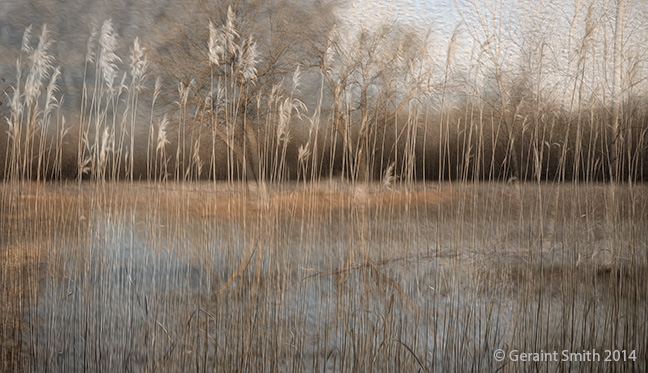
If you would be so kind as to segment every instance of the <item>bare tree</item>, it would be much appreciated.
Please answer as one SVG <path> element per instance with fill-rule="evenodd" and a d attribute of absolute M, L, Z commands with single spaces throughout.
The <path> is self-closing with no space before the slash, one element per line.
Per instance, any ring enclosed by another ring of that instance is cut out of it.
<path fill-rule="evenodd" d="M 163 78 L 162 102 L 166 102 L 168 109 L 176 114 L 177 121 L 181 127 L 179 146 L 184 147 L 186 140 L 183 134 L 186 127 L 209 129 L 213 135 L 225 144 L 231 157 L 241 165 L 247 178 L 257 180 L 262 176 L 260 139 L 267 110 L 271 94 L 284 94 L 276 91 L 283 79 L 289 79 L 300 64 L 307 64 L 312 55 L 310 51 L 314 39 L 327 34 L 330 26 L 328 15 L 334 7 L 326 2 L 299 2 L 288 0 L 273 0 L 269 1 L 253 0 L 220 1 L 194 0 L 186 6 L 188 16 L 180 15 L 167 26 L 167 39 L 157 49 L 156 68 Z M 173 105 L 178 100 L 173 88 L 179 81 L 186 93 L 185 105 Z M 185 164 L 186 150 L 180 149 L 177 161 L 179 165 Z M 229 164 L 230 171 L 235 165 Z"/>
<path fill-rule="evenodd" d="M 376 123 L 379 115 L 386 117 L 385 122 L 396 120 L 398 116 L 416 96 L 429 92 L 432 86 L 432 70 L 434 66 L 429 53 L 426 34 L 422 35 L 407 27 L 387 20 L 373 29 L 367 28 L 354 29 L 339 23 L 327 38 L 326 43 L 320 51 L 319 68 L 326 81 L 332 100 L 332 110 L 331 121 L 334 128 L 340 135 L 344 144 L 344 153 L 351 169 L 351 176 L 362 183 L 368 181 L 370 168 L 369 161 L 371 147 L 369 142 L 373 129 L 370 123 Z M 357 135 L 352 133 L 352 126 L 357 126 Z"/>

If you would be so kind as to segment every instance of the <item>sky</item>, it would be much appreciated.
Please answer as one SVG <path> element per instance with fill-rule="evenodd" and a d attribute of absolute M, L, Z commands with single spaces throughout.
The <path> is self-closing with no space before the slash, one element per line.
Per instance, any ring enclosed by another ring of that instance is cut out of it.
<path fill-rule="evenodd" d="M 48 24 L 55 40 L 59 41 L 65 50 L 69 50 L 69 44 L 75 45 L 82 44 L 90 32 L 90 24 L 93 20 L 100 23 L 110 17 L 116 25 L 118 33 L 124 37 L 131 39 L 137 36 L 145 40 L 153 25 L 174 10 L 174 5 L 182 2 L 178 0 L 0 0 L 0 49 L 11 47 L 19 47 L 24 30 L 31 24 L 38 30 L 42 24 Z M 386 16 L 394 18 L 400 22 L 426 27 L 433 26 L 436 31 L 446 34 L 451 33 L 459 18 L 453 0 L 353 0 L 353 5 L 349 7 L 346 16 L 362 24 L 368 24 Z"/>
<path fill-rule="evenodd" d="M 399 20 L 406 23 L 419 23 L 423 24 L 430 23 L 431 20 L 440 21 L 456 15 L 455 5 L 453 0 L 404 0 L 400 1 L 392 0 L 355 0 L 351 6 L 360 18 L 370 18 L 374 14 L 377 16 L 381 14 L 395 15 Z"/>
<path fill-rule="evenodd" d="M 456 24 L 460 20 L 453 0 L 403 0 L 399 1 L 393 0 L 355 0 L 351 12 L 350 16 L 357 18 L 359 22 L 364 22 L 368 19 L 379 19 L 385 15 L 396 18 L 400 22 L 427 27 L 431 25 L 437 26 L 435 28 L 444 33 L 450 33 Z"/>
<path fill-rule="evenodd" d="M 145 44 L 155 44 L 156 37 L 153 26 L 175 12 L 182 0 L 0 0 L 0 76 L 13 80 L 16 73 L 16 60 L 19 56 L 24 31 L 28 26 L 33 25 L 32 43 L 35 43 L 43 25 L 47 24 L 48 29 L 55 42 L 52 51 L 56 58 L 55 65 L 63 67 L 63 85 L 71 86 L 79 77 L 79 72 L 71 72 L 70 66 L 80 66 L 78 70 L 82 70 L 87 41 L 91 31 L 93 22 L 101 24 L 106 19 L 112 19 L 120 39 L 123 54 L 127 54 L 130 45 L 136 36 Z M 459 20 L 453 0 L 354 0 L 353 5 L 344 10 L 344 15 L 352 22 L 365 25 L 386 17 L 424 29 L 430 27 L 439 34 L 450 34 Z"/>
<path fill-rule="evenodd" d="M 123 49 L 121 53 L 126 55 L 133 39 L 138 36 L 143 43 L 154 43 L 157 37 L 152 26 L 162 21 L 176 10 L 182 0 L 0 0 L 0 77 L 15 75 L 15 63 L 20 51 L 20 46 L 24 29 L 33 23 L 35 35 L 39 33 L 43 24 L 47 24 L 55 41 L 53 52 L 60 66 L 82 66 L 92 21 L 100 23 L 109 18 L 113 19 Z M 458 24 L 462 21 L 456 8 L 455 0 L 352 0 L 353 4 L 344 11 L 351 23 L 368 27 L 373 21 L 388 18 L 424 29 L 430 28 L 434 33 L 434 52 L 442 60 L 450 37 Z M 551 47 L 545 50 L 556 61 L 564 65 L 565 26 L 570 17 L 569 1 L 545 1 L 544 19 L 535 15 L 533 6 L 536 0 L 504 0 L 505 13 L 514 17 L 505 16 L 504 26 L 507 31 L 527 33 L 535 31 L 531 28 L 536 24 Z M 635 0 L 632 12 L 637 20 L 645 20 L 648 13 L 648 2 L 644 0 Z M 462 53 L 476 53 L 465 25 L 460 34 Z M 504 58 L 514 64 L 518 62 L 513 51 L 507 50 Z M 608 11 L 605 21 L 608 31 L 613 22 L 613 12 Z M 645 53 L 645 44 L 633 41 L 633 45 L 640 46 L 635 53 Z M 70 72 L 64 68 L 63 77 L 70 85 Z M 577 41 L 585 26 L 579 25 L 576 30 Z M 537 45 L 524 45 L 530 51 L 537 49 Z M 513 34 L 508 34 L 509 41 L 518 38 Z M 485 7 L 489 6 L 489 0 L 482 0 Z M 585 9 L 579 20 L 583 23 Z M 558 73 L 554 78 L 563 79 Z M 635 34 L 643 37 L 642 31 Z M 600 39 L 605 35 L 601 34 L 596 36 Z M 299 1 L 319 1 L 315 0 L 294 0 Z M 457 0 L 461 4 L 467 0 Z M 487 13 L 489 9 L 480 9 Z"/>

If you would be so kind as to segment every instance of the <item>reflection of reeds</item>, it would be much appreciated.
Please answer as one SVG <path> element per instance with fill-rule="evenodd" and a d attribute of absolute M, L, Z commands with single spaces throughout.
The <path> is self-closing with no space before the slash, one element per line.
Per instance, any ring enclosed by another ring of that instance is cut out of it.
<path fill-rule="evenodd" d="M 164 189 L 148 184 L 112 183 L 52 188 L 33 183 L 4 185 L 0 201 L 0 250 L 3 281 L 0 286 L 1 304 L 12 305 L 0 320 L 0 334 L 5 347 L 0 366 L 6 369 L 109 369 L 116 366 L 145 370 L 209 369 L 226 366 L 255 370 L 268 367 L 289 371 L 311 366 L 335 370 L 464 370 L 477 365 L 482 371 L 502 368 L 492 359 L 492 351 L 503 346 L 551 351 L 557 349 L 583 350 L 607 346 L 630 346 L 638 352 L 645 350 L 646 316 L 646 232 L 636 228 L 645 223 L 648 202 L 644 186 L 617 186 L 617 221 L 610 222 L 603 208 L 607 189 L 604 185 L 565 185 L 473 184 L 392 186 L 390 191 L 377 184 L 358 193 L 355 187 L 329 183 L 233 190 L 230 184 L 168 183 Z M 505 371 L 525 370 L 530 365 L 512 364 Z M 618 363 L 618 370 L 632 370 L 632 363 Z M 574 369 L 587 370 L 595 366 L 583 363 Z M 120 328 L 101 327 L 117 322 Z M 55 350 L 59 359 L 47 358 Z"/>

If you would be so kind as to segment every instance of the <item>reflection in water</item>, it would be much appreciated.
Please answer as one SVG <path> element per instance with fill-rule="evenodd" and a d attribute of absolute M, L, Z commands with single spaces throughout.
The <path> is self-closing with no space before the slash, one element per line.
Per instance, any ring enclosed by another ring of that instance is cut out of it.
<path fill-rule="evenodd" d="M 472 203 L 456 202 L 425 207 L 358 208 L 350 206 L 298 216 L 296 212 L 248 214 L 245 218 L 223 218 L 218 214 L 186 215 L 176 220 L 158 211 L 145 217 L 127 209 L 116 214 L 95 212 L 81 248 L 62 246 L 51 256 L 63 262 L 51 264 L 52 273 L 45 279 L 37 307 L 27 309 L 24 317 L 34 325 L 23 337 L 35 370 L 145 371 L 228 370 L 244 367 L 273 370 L 332 370 L 373 368 L 381 370 L 405 370 L 427 369 L 443 371 L 481 370 L 495 366 L 493 351 L 504 346 L 535 351 L 602 349 L 623 345 L 646 346 L 639 334 L 646 316 L 645 298 L 640 297 L 643 277 L 610 269 L 606 248 L 615 246 L 609 235 L 590 229 L 604 220 L 593 217 L 598 205 L 582 205 L 593 221 L 582 221 L 580 209 L 570 218 L 565 211 L 551 217 L 563 223 L 557 224 L 533 211 L 544 204 L 510 205 L 510 210 L 493 219 L 486 202 L 476 198 Z M 646 232 L 635 230 L 634 218 L 615 222 L 617 237 L 633 237 L 644 244 L 643 252 L 628 244 L 617 256 L 645 263 Z M 574 365 L 575 369 L 587 370 L 590 365 Z M 560 366 L 544 364 L 549 371 Z M 180 206 L 170 212 L 185 212 Z"/>
<path fill-rule="evenodd" d="M 157 246 L 155 237 L 148 237 L 127 219 L 103 219 L 97 216 L 95 226 L 89 234 L 88 254 L 83 263 L 79 263 L 79 258 L 71 257 L 67 259 L 66 266 L 69 270 L 63 281 L 47 281 L 37 312 L 41 318 L 39 332 L 28 337 L 40 352 L 36 367 L 55 367 L 60 370 L 91 368 L 89 361 L 100 360 L 99 367 L 114 368 L 124 364 L 128 366 L 137 366 L 138 351 L 147 349 L 151 344 L 152 329 L 161 328 L 177 322 L 175 315 L 190 312 L 196 307 L 196 296 L 210 294 L 210 284 L 208 275 L 201 267 L 190 264 L 181 249 L 183 243 L 170 241 L 164 246 Z M 156 342 L 160 355 L 169 345 L 162 340 Z"/>

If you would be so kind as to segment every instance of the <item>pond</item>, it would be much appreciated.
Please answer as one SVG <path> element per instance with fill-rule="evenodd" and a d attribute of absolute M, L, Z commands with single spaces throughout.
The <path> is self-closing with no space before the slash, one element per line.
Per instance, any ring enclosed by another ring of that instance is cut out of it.
<path fill-rule="evenodd" d="M 394 191 L 375 189 L 359 194 L 351 190 L 323 191 L 292 189 L 233 191 L 213 190 L 204 185 L 151 188 L 147 186 L 84 188 L 77 200 L 74 224 L 67 222 L 68 235 L 49 227 L 47 252 L 42 254 L 46 274 L 30 292 L 34 302 L 23 308 L 22 349 L 32 370 L 74 371 L 297 370 L 457 371 L 589 369 L 632 370 L 646 366 L 646 273 L 648 233 L 645 229 L 646 194 L 621 189 L 612 221 L 604 208 L 605 186 L 498 185 L 432 185 Z M 591 363 L 582 353 L 597 350 L 634 350 L 635 360 Z M 557 361 L 520 361 L 520 353 L 558 353 Z M 53 201 L 67 193 L 40 192 L 51 197 L 36 211 L 60 214 Z M 562 361 L 562 351 L 582 354 Z M 499 348 L 506 354 L 503 362 L 496 359 Z"/>

